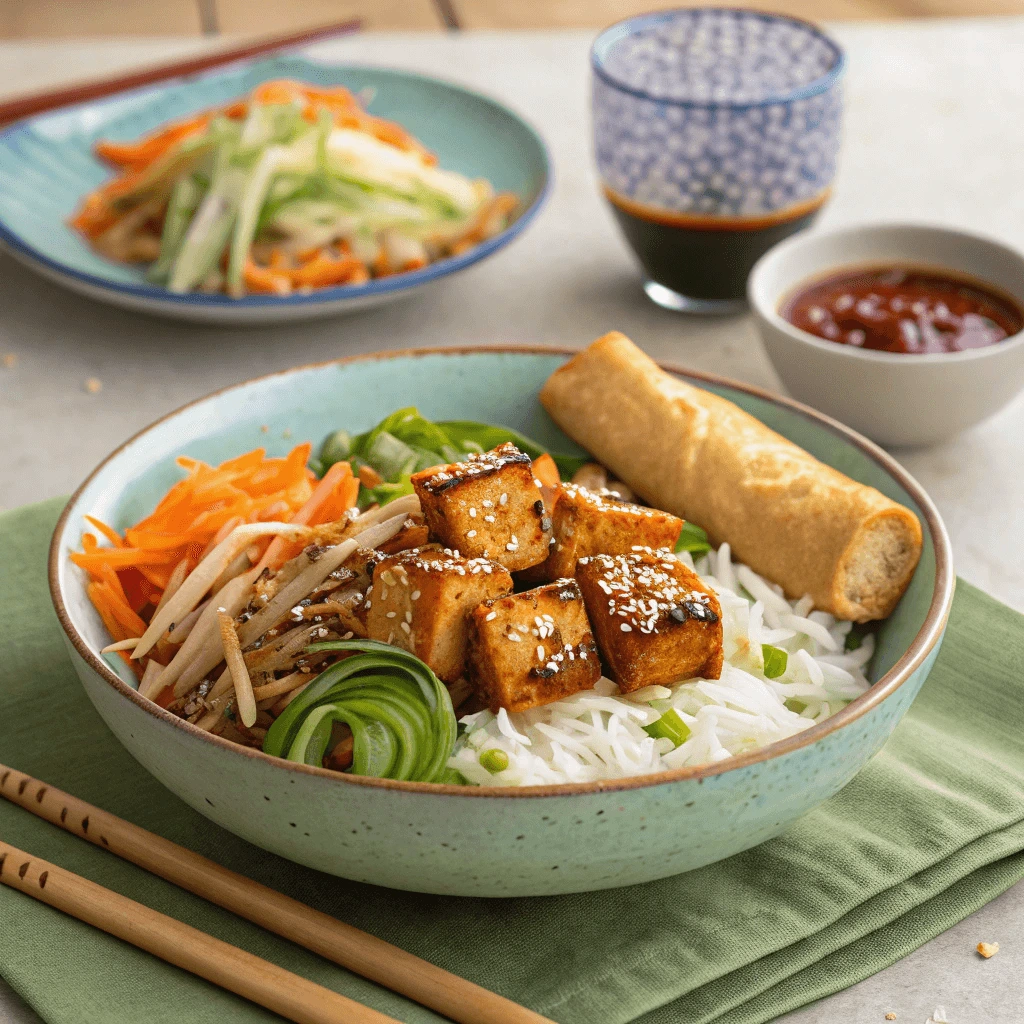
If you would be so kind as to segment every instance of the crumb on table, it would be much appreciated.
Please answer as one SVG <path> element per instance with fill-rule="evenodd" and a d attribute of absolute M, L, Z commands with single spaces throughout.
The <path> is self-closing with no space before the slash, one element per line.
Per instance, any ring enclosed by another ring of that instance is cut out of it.
<path fill-rule="evenodd" d="M 12 369 L 16 366 L 18 359 L 17 355 L 11 351 L 2 355 L 2 360 L 3 366 L 7 369 Z"/>
<path fill-rule="evenodd" d="M 84 387 L 87 392 L 91 394 L 97 394 L 102 390 L 103 384 L 98 378 L 90 377 L 84 383 Z"/>
<path fill-rule="evenodd" d="M 893 1012 L 889 1012 L 885 1014 L 885 1020 L 897 1020 L 897 1015 Z"/>
<path fill-rule="evenodd" d="M 978 954 L 982 957 L 986 959 L 990 958 L 999 952 L 999 942 L 979 942 L 976 948 Z"/>

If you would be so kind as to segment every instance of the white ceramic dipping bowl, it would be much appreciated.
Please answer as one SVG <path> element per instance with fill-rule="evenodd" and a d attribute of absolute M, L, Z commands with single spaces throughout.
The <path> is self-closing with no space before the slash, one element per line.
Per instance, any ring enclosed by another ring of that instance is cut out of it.
<path fill-rule="evenodd" d="M 748 298 L 769 357 L 790 395 L 850 426 L 882 444 L 894 446 L 921 446 L 947 439 L 1001 410 L 1024 386 L 1024 331 L 989 347 L 948 354 L 902 354 L 870 350 L 820 339 L 788 323 L 779 313 L 782 303 L 801 285 L 849 267 L 895 263 L 922 268 L 943 269 L 992 285 L 1024 306 L 1024 255 L 999 242 L 974 234 L 947 228 L 905 224 L 879 224 L 796 236 L 772 248 L 755 266 L 748 281 Z"/>

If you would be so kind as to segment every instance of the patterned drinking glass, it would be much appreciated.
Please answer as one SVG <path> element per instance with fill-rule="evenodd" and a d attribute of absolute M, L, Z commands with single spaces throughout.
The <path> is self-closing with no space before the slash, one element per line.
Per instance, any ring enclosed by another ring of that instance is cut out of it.
<path fill-rule="evenodd" d="M 795 19 L 746 10 L 705 8 L 657 12 L 629 19 L 604 30 L 592 48 L 595 156 L 602 187 L 621 229 L 645 271 L 645 290 L 653 301 L 671 309 L 710 313 L 742 310 L 747 276 L 755 261 L 776 242 L 809 225 L 829 196 L 840 141 L 842 50 L 815 26 Z"/>

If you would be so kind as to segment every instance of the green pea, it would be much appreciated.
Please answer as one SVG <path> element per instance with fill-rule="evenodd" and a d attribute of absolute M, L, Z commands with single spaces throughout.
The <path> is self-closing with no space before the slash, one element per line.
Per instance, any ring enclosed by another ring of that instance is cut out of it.
<path fill-rule="evenodd" d="M 491 774 L 496 774 L 508 768 L 510 761 L 507 753 L 500 749 L 493 748 L 481 753 L 479 757 L 480 764 Z"/>

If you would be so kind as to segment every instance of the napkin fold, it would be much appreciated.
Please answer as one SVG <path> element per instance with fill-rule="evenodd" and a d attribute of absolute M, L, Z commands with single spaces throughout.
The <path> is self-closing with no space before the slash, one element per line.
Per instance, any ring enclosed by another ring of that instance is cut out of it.
<path fill-rule="evenodd" d="M 949 630 L 936 666 L 915 703 L 886 746 L 843 791 L 772 842 L 695 872 L 631 888 L 547 898 L 504 900 L 463 899 L 402 893 L 335 879 L 268 854 L 213 825 L 160 786 L 120 746 L 88 702 L 65 651 L 46 585 L 46 552 L 61 500 L 0 514 L 0 760 L 70 792 L 567 1024 L 756 1024 L 841 989 L 885 967 L 971 913 L 1024 875 L 1024 617 L 959 580 Z M 0 974 L 50 1024 L 191 1024 L 271 1021 L 279 1018 L 10 889 L 0 886 Z M 433 1024 L 442 1018 L 209 904 L 0 800 L 0 838 L 411 1024 Z"/>

